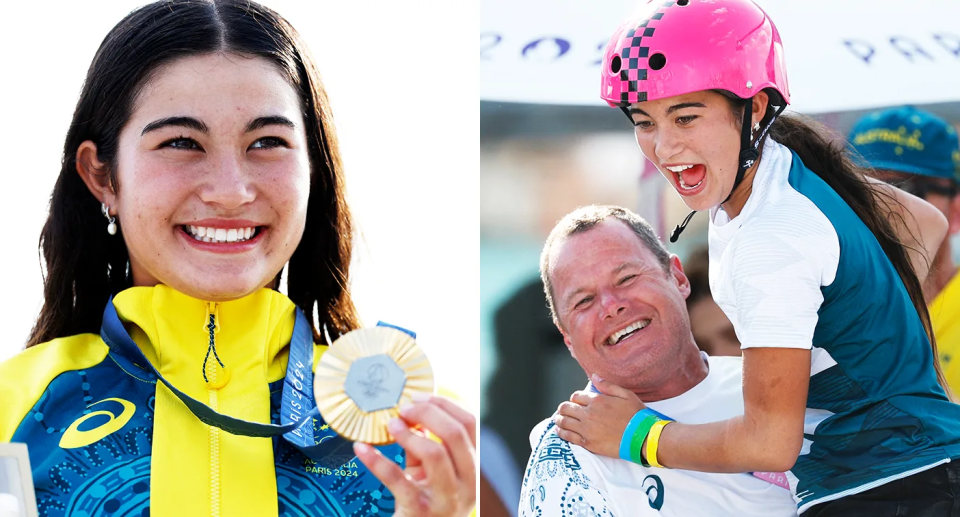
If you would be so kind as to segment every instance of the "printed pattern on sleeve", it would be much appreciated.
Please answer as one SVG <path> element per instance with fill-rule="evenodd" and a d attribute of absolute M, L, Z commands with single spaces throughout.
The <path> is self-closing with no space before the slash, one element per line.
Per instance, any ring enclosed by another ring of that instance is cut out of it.
<path fill-rule="evenodd" d="M 519 517 L 614 517 L 604 492 L 593 484 L 577 460 L 569 443 L 558 436 L 553 422 L 549 422 L 542 431 L 528 463 L 523 482 L 519 510 Z"/>

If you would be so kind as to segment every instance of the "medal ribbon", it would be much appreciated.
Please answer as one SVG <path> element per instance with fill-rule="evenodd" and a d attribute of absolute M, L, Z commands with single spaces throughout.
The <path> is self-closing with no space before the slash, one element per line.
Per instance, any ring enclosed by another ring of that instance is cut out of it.
<path fill-rule="evenodd" d="M 281 402 L 280 425 L 252 422 L 218 413 L 205 404 L 185 394 L 164 378 L 146 357 L 127 332 L 117 313 L 111 297 L 106 306 L 100 335 L 114 356 L 125 366 L 135 368 L 146 374 L 149 380 L 162 382 L 202 422 L 236 435 L 259 437 L 281 436 L 309 458 L 326 467 L 338 467 L 353 457 L 352 442 L 342 437 L 325 425 L 315 404 L 313 390 L 313 336 L 311 326 L 302 311 L 297 308 Z M 380 322 L 377 326 L 389 326 L 403 331 L 415 337 L 412 332 Z"/>

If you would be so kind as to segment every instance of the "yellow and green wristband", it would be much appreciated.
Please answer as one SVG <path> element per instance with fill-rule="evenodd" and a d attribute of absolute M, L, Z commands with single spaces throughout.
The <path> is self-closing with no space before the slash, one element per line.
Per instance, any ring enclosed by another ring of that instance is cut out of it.
<path fill-rule="evenodd" d="M 640 464 L 645 467 L 663 467 L 657 460 L 656 454 L 659 443 L 659 438 L 663 428 L 672 421 L 661 418 L 650 409 L 644 408 L 633 416 L 625 429 L 621 439 L 619 450 L 619 457 L 628 461 Z M 642 452 L 644 440 L 648 441 L 644 455 Z"/>

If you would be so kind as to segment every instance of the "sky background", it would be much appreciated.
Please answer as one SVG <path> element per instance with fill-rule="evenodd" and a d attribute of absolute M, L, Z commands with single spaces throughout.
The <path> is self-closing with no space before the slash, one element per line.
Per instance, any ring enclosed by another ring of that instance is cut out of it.
<path fill-rule="evenodd" d="M 347 176 L 348 194 L 360 234 L 355 248 L 352 293 L 366 325 L 382 320 L 415 330 L 436 371 L 438 384 L 453 389 L 471 410 L 479 409 L 479 266 L 478 205 L 479 75 L 476 58 L 477 2 L 367 0 L 362 2 L 267 0 L 262 2 L 286 17 L 308 42 L 330 96 Z M 0 321 L 6 336 L 0 344 L 0 361 L 20 352 L 42 304 L 42 278 L 37 244 L 59 168 L 63 141 L 88 65 L 105 34 L 130 11 L 146 2 L 123 0 L 100 0 L 80 2 L 19 2 L 4 6 L 5 31 L 0 31 L 0 48 L 4 48 L 0 89 L 0 141 L 3 145 L 3 199 L 0 215 L 8 223 L 0 252 L 0 262 L 5 272 L 6 296 L 0 297 Z"/>

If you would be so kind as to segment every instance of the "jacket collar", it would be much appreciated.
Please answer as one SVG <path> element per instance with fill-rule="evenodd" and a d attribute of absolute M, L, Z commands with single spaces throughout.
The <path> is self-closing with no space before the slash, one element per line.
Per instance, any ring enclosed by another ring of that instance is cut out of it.
<path fill-rule="evenodd" d="M 152 287 L 137 287 L 126 289 L 114 297 L 113 302 L 119 316 L 130 335 L 147 357 L 164 376 L 179 385 L 186 382 L 189 393 L 191 384 L 204 385 L 203 368 L 209 345 L 209 315 L 213 314 L 216 322 L 215 343 L 217 355 L 233 376 L 244 375 L 250 380 L 261 379 L 269 383 L 284 378 L 288 349 L 294 327 L 296 306 L 284 294 L 268 289 L 262 289 L 243 298 L 225 302 L 210 302 L 190 297 L 162 284 Z M 219 368 L 214 356 L 209 354 L 207 372 L 212 368 Z"/>

